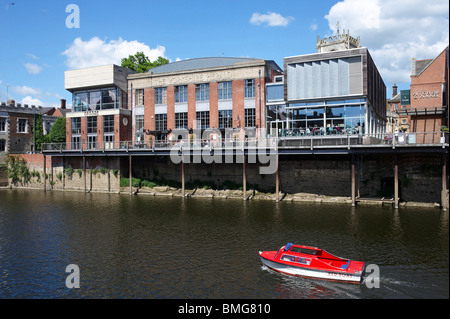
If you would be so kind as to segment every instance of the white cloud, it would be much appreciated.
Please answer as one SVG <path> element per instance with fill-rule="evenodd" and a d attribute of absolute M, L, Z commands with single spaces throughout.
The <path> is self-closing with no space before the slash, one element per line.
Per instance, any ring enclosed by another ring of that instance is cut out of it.
<path fill-rule="evenodd" d="M 331 31 L 336 32 L 336 25 L 338 21 L 340 30 L 350 30 L 350 34 L 355 37 L 360 36 L 361 45 L 368 48 L 388 88 L 394 83 L 405 82 L 410 83 L 411 58 L 422 59 L 434 58 L 449 44 L 449 21 L 448 17 L 449 7 L 448 0 L 436 0 L 432 2 L 420 0 L 368 0 L 364 1 L 356 0 L 344 0 L 335 4 L 325 17 L 328 21 Z"/>
<path fill-rule="evenodd" d="M 111 64 L 121 65 L 121 58 L 126 58 L 130 55 L 133 55 L 137 52 L 143 52 L 152 61 L 156 60 L 159 56 L 165 57 L 165 47 L 160 45 L 153 49 L 144 43 L 133 40 L 134 41 L 127 41 L 120 38 L 117 40 L 111 40 L 108 42 L 97 37 L 94 37 L 84 42 L 81 38 L 76 38 L 73 42 L 62 54 L 66 56 L 66 63 L 70 68 L 75 69 L 102 65 Z"/>
<path fill-rule="evenodd" d="M 40 96 L 41 94 L 41 90 L 39 89 L 34 88 L 26 86 L 16 86 L 12 88 L 14 93 L 21 95 L 29 95 Z"/>
<path fill-rule="evenodd" d="M 265 23 L 269 26 L 287 26 L 290 22 L 294 20 L 294 18 L 292 17 L 283 17 L 281 14 L 269 11 L 267 14 L 261 14 L 257 12 L 253 13 L 253 14 L 250 20 L 250 23 L 254 25 L 260 25 Z"/>
<path fill-rule="evenodd" d="M 318 25 L 316 23 L 312 23 L 312 25 L 311 23 L 309 29 L 312 31 L 316 31 L 318 29 Z"/>
<path fill-rule="evenodd" d="M 28 73 L 33 74 L 37 74 L 41 72 L 43 68 L 36 64 L 31 63 L 27 63 L 23 65 L 26 67 Z"/>
<path fill-rule="evenodd" d="M 43 106 L 44 103 L 38 99 L 34 98 L 31 96 L 27 96 L 23 98 L 21 102 L 23 106 L 24 105 L 26 104 L 28 105 Z"/>

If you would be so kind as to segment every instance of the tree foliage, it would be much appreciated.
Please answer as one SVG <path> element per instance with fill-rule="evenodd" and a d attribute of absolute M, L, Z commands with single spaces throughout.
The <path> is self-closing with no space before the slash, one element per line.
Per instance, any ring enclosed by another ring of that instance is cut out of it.
<path fill-rule="evenodd" d="M 150 60 L 143 52 L 137 52 L 135 55 L 131 55 L 127 58 L 123 58 L 121 61 L 121 66 L 140 73 L 146 73 L 152 68 L 169 63 L 169 60 L 159 56 L 158 59 L 152 62 Z"/>
<path fill-rule="evenodd" d="M 66 141 L 66 119 L 63 117 L 59 117 L 54 124 L 51 129 L 49 133 L 49 141 L 52 143 L 65 143 Z"/>

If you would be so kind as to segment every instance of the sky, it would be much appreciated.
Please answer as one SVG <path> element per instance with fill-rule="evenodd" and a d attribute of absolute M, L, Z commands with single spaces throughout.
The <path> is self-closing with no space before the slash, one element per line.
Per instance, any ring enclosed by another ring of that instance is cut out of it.
<path fill-rule="evenodd" d="M 323 38 L 336 34 L 338 22 L 340 31 L 348 30 L 353 37 L 360 37 L 361 46 L 367 47 L 387 87 L 387 98 L 391 97 L 394 83 L 401 89 L 409 89 L 412 58 L 421 59 L 434 58 L 445 49 L 449 42 L 449 0 L 318 0 L 314 1 L 300 0 L 228 0 L 224 1 L 212 0 L 96 0 L 92 1 L 78 0 L 0 0 L 0 101 L 14 99 L 18 103 L 47 107 L 60 105 L 60 99 L 66 99 L 68 107 L 72 106 L 71 94 L 64 89 L 64 72 L 67 70 L 114 63 L 120 66 L 122 58 L 142 50 L 152 61 L 161 55 L 172 62 L 183 59 L 220 56 L 233 57 L 249 57 L 273 60 L 282 68 L 284 57 L 315 53 L 317 37 Z M 71 4 L 75 4 L 78 10 L 74 10 Z"/>

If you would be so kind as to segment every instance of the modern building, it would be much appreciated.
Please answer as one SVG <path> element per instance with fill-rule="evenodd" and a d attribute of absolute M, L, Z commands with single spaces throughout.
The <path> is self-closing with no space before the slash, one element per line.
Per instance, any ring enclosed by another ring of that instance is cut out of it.
<path fill-rule="evenodd" d="M 246 128 L 246 133 L 251 135 L 251 129 L 265 127 L 265 116 L 266 84 L 274 81 L 275 77 L 282 74 L 282 70 L 274 61 L 250 58 L 216 57 L 207 57 L 179 61 L 153 68 L 147 73 L 129 74 L 128 79 L 128 92 L 131 97 L 131 104 L 130 109 L 133 115 L 133 128 L 132 139 L 138 142 L 161 141 L 179 138 L 170 133 L 175 129 L 185 129 L 200 132 L 210 127 L 222 131 L 233 128 L 237 131 Z"/>
<path fill-rule="evenodd" d="M 66 140 L 69 148 L 74 149 L 86 148 L 90 149 L 107 148 L 120 148 L 115 142 L 131 140 L 131 122 L 132 120 L 131 111 L 128 107 L 127 80 L 127 76 L 135 72 L 128 69 L 114 65 L 100 66 L 74 70 L 65 71 L 65 89 L 72 93 L 72 111 L 66 114 Z"/>
<path fill-rule="evenodd" d="M 439 142 L 441 126 L 447 126 L 448 118 L 448 55 L 448 45 L 438 56 L 433 59 L 418 60 L 412 58 L 410 90 L 405 91 L 405 97 L 402 97 L 402 104 L 405 99 L 406 108 L 400 110 L 398 114 L 410 117 L 410 132 L 415 132 L 417 141 L 423 143 L 434 143 Z"/>
<path fill-rule="evenodd" d="M 278 122 L 278 134 L 282 136 L 322 135 L 359 134 L 382 137 L 386 130 L 386 87 L 367 48 L 359 47 L 359 40 L 352 37 L 347 33 L 341 34 L 323 39 L 318 38 L 317 49 L 318 53 L 289 57 L 284 58 L 284 103 L 281 103 L 281 97 L 277 96 L 280 103 L 277 104 L 275 93 L 268 102 L 269 127 L 275 127 Z"/>

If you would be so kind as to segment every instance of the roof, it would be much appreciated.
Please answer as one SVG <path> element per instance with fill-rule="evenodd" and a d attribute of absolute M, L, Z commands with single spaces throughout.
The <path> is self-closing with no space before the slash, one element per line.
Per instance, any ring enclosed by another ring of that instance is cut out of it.
<path fill-rule="evenodd" d="M 178 72 L 186 71 L 191 70 L 213 68 L 220 67 L 224 67 L 236 65 L 241 63 L 245 63 L 259 61 L 264 61 L 264 60 L 255 58 L 233 57 L 206 57 L 200 58 L 188 59 L 174 62 L 163 65 L 150 69 L 148 73 L 157 74 L 163 73 Z M 267 62 L 273 62 L 272 60 Z"/>

